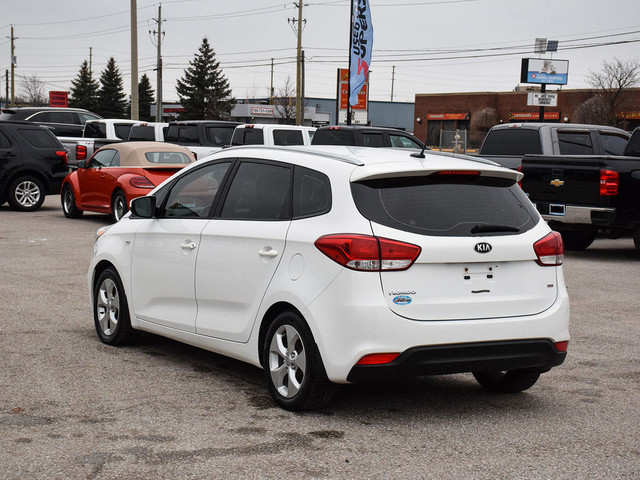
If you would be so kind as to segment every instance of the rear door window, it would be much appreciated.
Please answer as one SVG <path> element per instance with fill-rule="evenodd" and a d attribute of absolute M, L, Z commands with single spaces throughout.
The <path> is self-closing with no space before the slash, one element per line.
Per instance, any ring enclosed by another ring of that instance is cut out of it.
<path fill-rule="evenodd" d="M 486 137 L 481 149 L 481 154 L 486 155 L 504 155 L 519 156 L 529 154 L 541 154 L 542 150 L 540 140 L 540 135 L 538 129 L 527 129 L 515 128 L 502 129 L 491 131 Z"/>
<path fill-rule="evenodd" d="M 560 155 L 594 155 L 595 153 L 590 131 L 579 132 L 563 131 L 558 131 L 557 135 L 558 139 L 559 151 Z"/>
<path fill-rule="evenodd" d="M 340 145 L 347 146 L 355 144 L 352 131 L 348 130 L 334 129 L 328 129 L 326 130 L 317 130 L 313 137 L 312 144 L 315 145 Z"/>
<path fill-rule="evenodd" d="M 426 176 L 372 180 L 353 183 L 351 188 L 356 205 L 362 214 L 371 221 L 400 230 L 424 235 L 445 236 L 495 235 L 521 233 L 530 229 L 537 223 L 538 215 L 520 187 L 511 180 L 469 175 L 432 175 Z"/>
<path fill-rule="evenodd" d="M 31 146 L 38 148 L 57 148 L 62 149 L 62 147 L 53 135 L 47 130 L 41 127 L 36 128 L 18 128 L 17 133 L 27 141 Z"/>
<path fill-rule="evenodd" d="M 384 139 L 384 135 L 380 132 L 363 132 L 362 134 L 363 146 L 368 147 L 385 147 Z"/>
<path fill-rule="evenodd" d="M 411 138 L 407 136 L 393 133 L 389 133 L 389 135 L 392 147 L 399 148 L 406 148 L 421 149 L 423 145 L 421 145 Z"/>
<path fill-rule="evenodd" d="M 628 141 L 628 137 L 614 133 L 600 132 L 600 137 L 602 145 L 604 155 L 624 155 L 625 149 L 627 145 Z"/>

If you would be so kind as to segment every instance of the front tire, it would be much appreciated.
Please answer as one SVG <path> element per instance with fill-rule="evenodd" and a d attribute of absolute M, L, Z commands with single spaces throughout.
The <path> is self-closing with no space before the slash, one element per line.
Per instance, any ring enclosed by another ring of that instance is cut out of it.
<path fill-rule="evenodd" d="M 78 208 L 75 201 L 75 197 L 72 189 L 70 185 L 66 184 L 65 185 L 62 190 L 61 199 L 62 206 L 65 217 L 70 218 L 78 218 L 83 215 L 83 211 Z"/>
<path fill-rule="evenodd" d="M 40 208 L 44 202 L 45 196 L 44 186 L 41 180 L 32 176 L 19 177 L 12 182 L 9 188 L 8 197 L 8 201 L 12 208 L 21 211 L 34 211 Z"/>
<path fill-rule="evenodd" d="M 128 207 L 125 195 L 122 191 L 117 191 L 114 195 L 112 201 L 112 216 L 114 221 L 117 222 L 128 212 Z"/>
<path fill-rule="evenodd" d="M 532 387 L 537 381 L 540 376 L 540 372 L 533 370 L 512 370 L 508 371 L 484 372 L 473 372 L 475 379 L 487 390 L 498 393 L 519 393 Z"/>
<path fill-rule="evenodd" d="M 322 408 L 329 402 L 332 392 L 318 350 L 311 333 L 305 322 L 295 312 L 284 312 L 279 314 L 269 328 L 263 346 L 263 364 L 267 386 L 272 397 L 279 406 L 287 410 L 294 411 L 312 410 Z"/>
<path fill-rule="evenodd" d="M 98 336 L 103 343 L 114 346 L 119 346 L 129 343 L 132 337 L 133 331 L 130 323 L 130 319 L 127 301 L 124 289 L 119 276 L 113 268 L 107 268 L 98 278 L 94 288 L 93 302 L 94 312 L 94 320 L 95 326 Z"/>

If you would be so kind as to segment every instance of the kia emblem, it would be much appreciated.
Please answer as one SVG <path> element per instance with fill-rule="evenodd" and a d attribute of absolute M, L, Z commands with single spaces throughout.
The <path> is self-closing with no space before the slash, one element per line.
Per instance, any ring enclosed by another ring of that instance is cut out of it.
<path fill-rule="evenodd" d="M 489 243 L 483 242 L 479 243 L 478 243 L 474 246 L 474 250 L 479 253 L 488 253 L 492 250 L 492 246 Z"/>

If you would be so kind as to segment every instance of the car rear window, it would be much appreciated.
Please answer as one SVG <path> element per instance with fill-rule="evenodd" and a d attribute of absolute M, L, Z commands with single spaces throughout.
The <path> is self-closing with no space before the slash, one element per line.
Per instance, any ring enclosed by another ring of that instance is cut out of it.
<path fill-rule="evenodd" d="M 209 145 L 217 146 L 220 147 L 232 144 L 231 143 L 231 139 L 235 126 L 206 126 L 206 133 L 208 144 Z"/>
<path fill-rule="evenodd" d="M 133 125 L 131 124 L 114 124 L 115 135 L 119 138 L 119 139 L 124 140 L 128 139 L 129 137 L 130 132 Z"/>
<path fill-rule="evenodd" d="M 196 125 L 170 125 L 167 131 L 166 140 L 172 142 L 177 142 L 187 144 L 199 145 L 198 128 Z"/>
<path fill-rule="evenodd" d="M 508 128 L 510 129 L 504 129 L 491 131 L 485 139 L 480 152 L 483 155 L 513 155 L 542 154 L 540 139 L 540 135 L 537 129 Z"/>
<path fill-rule="evenodd" d="M 300 145 L 304 145 L 303 136 L 301 131 L 291 130 L 274 130 L 273 132 L 274 144 L 281 146 Z"/>
<path fill-rule="evenodd" d="M 538 220 L 538 214 L 519 186 L 511 180 L 473 175 L 432 175 L 416 177 L 381 179 L 352 183 L 352 194 L 357 207 L 366 218 L 374 222 L 404 231 L 425 235 L 444 236 L 496 235 L 521 233 L 534 227 Z"/>
<path fill-rule="evenodd" d="M 317 130 L 312 139 L 312 145 L 340 145 L 347 146 L 354 145 L 353 134 L 350 130 L 329 129 L 331 130 Z"/>
<path fill-rule="evenodd" d="M 129 134 L 129 141 L 151 141 L 155 140 L 155 134 L 153 126 L 133 126 Z"/>
<path fill-rule="evenodd" d="M 263 128 L 254 129 L 256 128 L 240 128 L 235 130 L 233 134 L 232 145 L 264 145 Z"/>
<path fill-rule="evenodd" d="M 27 141 L 31 145 L 37 148 L 62 148 L 61 144 L 57 140 L 49 131 L 41 128 L 18 128 L 17 133 Z"/>
<path fill-rule="evenodd" d="M 185 153 L 179 152 L 146 152 L 145 157 L 147 161 L 153 164 L 187 164 L 192 163 L 190 159 Z"/>

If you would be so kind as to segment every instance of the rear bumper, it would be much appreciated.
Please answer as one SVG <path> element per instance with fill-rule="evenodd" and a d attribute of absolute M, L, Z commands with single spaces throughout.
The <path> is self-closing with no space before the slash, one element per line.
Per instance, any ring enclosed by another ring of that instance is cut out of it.
<path fill-rule="evenodd" d="M 543 218 L 547 221 L 553 221 L 562 223 L 579 224 L 584 224 L 602 227 L 610 226 L 614 224 L 616 216 L 616 208 L 589 207 L 547 203 L 537 203 L 536 207 Z"/>
<path fill-rule="evenodd" d="M 406 350 L 391 363 L 380 365 L 357 365 L 352 368 L 347 377 L 347 381 L 352 383 L 382 381 L 405 377 L 459 373 L 478 371 L 499 371 L 521 369 L 535 369 L 543 372 L 563 363 L 567 353 L 558 351 L 551 340 L 545 339 L 526 340 L 469 343 L 416 347 Z"/>

